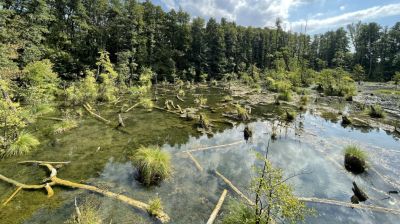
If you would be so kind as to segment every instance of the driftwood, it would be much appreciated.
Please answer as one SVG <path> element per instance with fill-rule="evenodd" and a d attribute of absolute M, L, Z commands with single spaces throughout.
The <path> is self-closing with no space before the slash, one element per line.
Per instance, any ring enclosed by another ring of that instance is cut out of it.
<path fill-rule="evenodd" d="M 175 114 L 180 116 L 181 114 L 167 109 L 155 106 L 153 108 L 163 111 L 164 111 Z"/>
<path fill-rule="evenodd" d="M 333 200 L 327 199 L 315 198 L 313 197 L 309 198 L 303 197 L 299 197 L 298 200 L 305 202 L 318 203 L 327 204 L 345 207 L 374 211 L 379 212 L 390 213 L 400 215 L 400 210 L 376 206 L 360 204 L 354 204 L 346 202 Z"/>
<path fill-rule="evenodd" d="M 107 124 L 111 123 L 112 122 L 102 117 L 94 112 L 93 111 L 92 107 L 88 104 L 84 104 L 83 107 L 94 117 L 106 123 Z"/>
<path fill-rule="evenodd" d="M 125 112 L 128 112 L 139 105 L 141 103 L 139 102 L 135 104 L 126 110 Z"/>
<path fill-rule="evenodd" d="M 206 224 L 210 224 L 214 223 L 215 220 L 217 216 L 219 211 L 221 208 L 227 194 L 227 190 L 225 189 L 224 189 L 222 194 L 219 199 L 218 202 L 215 207 L 210 216 Z"/>
<path fill-rule="evenodd" d="M 125 127 L 124 121 L 123 120 L 121 114 L 118 114 L 118 127 Z"/>
<path fill-rule="evenodd" d="M 247 197 L 235 186 L 234 186 L 232 182 L 216 170 L 214 170 L 215 175 L 216 175 L 222 179 L 231 189 L 247 202 L 247 204 L 254 206 L 255 204 Z"/>
<path fill-rule="evenodd" d="M 203 172 L 203 169 L 199 163 L 193 156 L 190 152 L 186 152 L 186 153 L 188 156 L 193 162 L 197 169 L 201 172 Z"/>
<path fill-rule="evenodd" d="M 50 171 L 50 175 L 46 183 L 37 185 L 30 185 L 21 183 L 12 179 L 6 177 L 0 174 L 0 179 L 6 182 L 14 185 L 23 189 L 31 189 L 31 190 L 35 189 L 39 190 L 40 189 L 45 189 L 49 197 L 53 196 L 54 192 L 51 187 L 56 185 L 87 190 L 93 192 L 112 198 L 116 199 L 129 205 L 137 209 L 147 212 L 150 206 L 147 204 L 136 200 L 129 197 L 112 192 L 105 190 L 99 188 L 94 186 L 77 183 L 62 179 L 57 177 L 57 171 L 51 163 L 41 163 L 39 161 L 38 165 L 46 167 Z M 168 215 L 161 211 L 157 214 L 156 218 L 163 223 L 168 222 L 170 219 Z"/>
<path fill-rule="evenodd" d="M 198 148 L 183 151 L 180 153 L 193 152 L 202 151 L 211 149 L 222 148 L 243 143 L 243 141 L 241 140 L 239 141 L 237 141 L 232 143 L 220 145 L 206 147 Z"/>
<path fill-rule="evenodd" d="M 184 100 L 182 98 L 181 99 L 177 93 L 176 98 L 182 102 L 184 102 Z"/>

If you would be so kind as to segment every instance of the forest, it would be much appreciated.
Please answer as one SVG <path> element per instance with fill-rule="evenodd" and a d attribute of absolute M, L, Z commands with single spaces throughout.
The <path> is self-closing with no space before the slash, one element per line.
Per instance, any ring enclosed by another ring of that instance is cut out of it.
<path fill-rule="evenodd" d="M 282 19 L 276 18 L 273 27 L 246 27 L 224 19 L 194 17 L 182 9 L 166 11 L 149 0 L 0 0 L 0 203 L 0 223 L 68 223 L 91 224 L 113 223 L 240 224 L 371 222 L 396 223 L 400 214 L 399 196 L 400 84 L 400 21 L 389 27 L 373 22 L 354 22 L 340 28 L 312 35 L 304 23 L 299 33 L 285 28 Z"/>

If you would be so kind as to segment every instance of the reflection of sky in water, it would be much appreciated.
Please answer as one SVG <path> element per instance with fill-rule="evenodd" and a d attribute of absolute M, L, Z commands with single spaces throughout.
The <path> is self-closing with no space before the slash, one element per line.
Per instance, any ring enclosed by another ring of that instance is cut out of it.
<path fill-rule="evenodd" d="M 187 143 L 177 146 L 163 145 L 163 149 L 169 151 L 173 154 L 174 173 L 173 178 L 163 183 L 158 187 L 147 189 L 138 184 L 133 177 L 135 170 L 129 162 L 123 163 L 110 160 L 94 183 L 107 183 L 109 189 L 146 202 L 157 195 L 161 196 L 166 211 L 172 218 L 171 223 L 183 224 L 196 223 L 205 223 L 217 201 L 223 189 L 228 187 L 220 179 L 207 172 L 216 169 L 229 179 L 250 198 L 248 190 L 253 173 L 252 167 L 257 163 L 255 152 L 265 153 L 272 125 L 268 122 L 252 122 L 249 126 L 253 131 L 253 138 L 247 143 L 242 143 L 223 148 L 205 150 L 192 153 L 206 171 L 200 174 L 193 164 L 181 151 L 202 147 L 226 144 L 243 139 L 244 124 L 217 134 L 210 138 L 203 136 L 197 138 L 191 137 Z M 353 179 L 367 191 L 371 199 L 365 203 L 395 208 L 400 208 L 399 204 L 391 205 L 388 200 L 380 200 L 387 196 L 374 189 L 385 191 L 394 190 L 392 186 L 382 182 L 381 178 L 374 172 L 360 177 L 356 177 L 346 172 L 341 166 L 343 158 L 342 151 L 345 145 L 352 143 L 362 146 L 371 153 L 372 167 L 394 180 L 398 180 L 399 166 L 398 141 L 380 131 L 373 131 L 369 133 L 363 133 L 357 130 L 343 129 L 340 125 L 327 122 L 320 118 L 308 115 L 303 119 L 304 130 L 294 130 L 294 124 L 287 130 L 280 130 L 279 140 L 270 144 L 269 157 L 274 165 L 281 168 L 285 171 L 285 176 L 300 172 L 308 172 L 290 180 L 297 196 L 327 198 L 349 202 L 352 194 L 351 188 Z M 317 204 L 309 204 L 317 209 L 318 215 L 307 219 L 306 223 L 398 223 L 398 217 L 391 215 L 347 208 Z M 130 210 L 125 207 L 121 209 L 108 199 L 103 199 L 104 207 L 102 211 L 110 212 L 113 217 L 114 223 L 125 223 L 127 218 L 116 214 L 128 214 Z M 229 192 L 229 197 L 237 197 L 233 192 Z M 395 200 L 399 200 L 399 196 L 393 196 Z M 300 137 L 293 134 L 302 133 Z"/>

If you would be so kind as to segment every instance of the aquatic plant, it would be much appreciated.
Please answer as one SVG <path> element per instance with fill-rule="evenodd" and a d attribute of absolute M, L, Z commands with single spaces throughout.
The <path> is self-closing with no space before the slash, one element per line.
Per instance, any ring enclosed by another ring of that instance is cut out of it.
<path fill-rule="evenodd" d="M 12 142 L 8 148 L 4 149 L 2 153 L 1 154 L 2 157 L 6 157 L 17 156 L 27 154 L 33 150 L 40 144 L 39 140 L 32 135 L 28 133 L 21 133 L 14 142 Z"/>
<path fill-rule="evenodd" d="M 250 116 L 247 110 L 239 104 L 235 104 L 235 106 L 234 104 L 238 118 L 239 119 L 243 121 L 249 120 L 250 118 Z"/>
<path fill-rule="evenodd" d="M 383 109 L 380 105 L 371 105 L 368 112 L 369 115 L 374 118 L 384 118 L 386 114 L 385 113 Z"/>
<path fill-rule="evenodd" d="M 227 96 L 224 96 L 222 101 L 225 102 L 229 102 L 233 101 L 233 97 L 229 95 L 225 95 Z"/>
<path fill-rule="evenodd" d="M 218 85 L 218 81 L 214 79 L 212 80 L 211 81 L 211 85 L 213 86 L 217 86 Z"/>
<path fill-rule="evenodd" d="M 207 104 L 207 98 L 204 97 L 200 95 L 199 95 L 195 98 L 194 102 L 199 106 L 203 106 Z"/>
<path fill-rule="evenodd" d="M 208 118 L 205 114 L 201 113 L 199 116 L 199 121 L 198 123 L 199 127 L 200 127 L 207 130 L 211 127 L 211 123 Z"/>
<path fill-rule="evenodd" d="M 86 200 L 83 204 L 78 207 L 76 204 L 75 210 L 79 210 L 79 214 L 74 214 L 64 223 L 71 224 L 100 224 L 104 223 L 98 211 L 98 209 L 94 202 L 91 200 Z"/>
<path fill-rule="evenodd" d="M 290 91 L 285 91 L 281 93 L 278 95 L 278 100 L 288 101 L 288 102 L 292 100 L 292 95 Z"/>
<path fill-rule="evenodd" d="M 295 111 L 290 111 L 286 110 L 285 112 L 286 116 L 285 117 L 286 121 L 290 122 L 294 120 L 296 116 L 297 115 Z"/>
<path fill-rule="evenodd" d="M 309 101 L 309 97 L 306 95 L 302 95 L 300 98 L 300 102 L 299 102 L 301 106 L 306 106 L 307 105 Z"/>
<path fill-rule="evenodd" d="M 161 198 L 157 197 L 155 198 L 150 200 L 148 203 L 149 204 L 148 213 L 153 216 L 159 216 L 160 213 L 163 209 Z"/>
<path fill-rule="evenodd" d="M 53 126 L 54 133 L 59 134 L 73 129 L 78 127 L 78 123 L 75 119 L 69 118 L 68 118 L 58 123 Z"/>
<path fill-rule="evenodd" d="M 366 167 L 367 154 L 362 150 L 358 147 L 354 145 L 350 145 L 350 146 L 345 147 L 344 151 L 345 157 L 344 162 L 345 168 L 349 171 L 354 173 L 357 174 L 363 173 L 365 171 Z"/>
<path fill-rule="evenodd" d="M 298 200 L 296 196 L 293 193 L 292 187 L 286 183 L 286 181 L 283 177 L 283 172 L 281 169 L 273 167 L 270 161 L 260 155 L 256 155 L 258 159 L 262 160 L 264 165 L 262 167 L 255 167 L 256 173 L 257 176 L 251 181 L 251 191 L 255 196 L 254 205 L 249 205 L 238 201 L 230 202 L 228 208 L 229 212 L 224 217 L 222 223 L 226 224 L 235 223 L 241 224 L 268 223 L 275 223 L 274 219 L 284 220 L 290 223 L 296 223 L 305 219 L 305 216 L 313 214 L 313 210 L 306 207 L 305 203 Z"/>
<path fill-rule="evenodd" d="M 154 103 L 150 98 L 144 97 L 140 99 L 139 104 L 145 109 L 149 111 L 151 111 L 154 106 Z"/>
<path fill-rule="evenodd" d="M 135 151 L 133 155 L 132 160 L 133 164 L 137 167 L 139 176 L 138 177 L 139 179 L 144 185 L 149 186 L 153 184 L 158 184 L 163 180 L 171 176 L 172 169 L 171 166 L 171 157 L 168 152 L 164 151 L 157 147 L 141 147 Z"/>

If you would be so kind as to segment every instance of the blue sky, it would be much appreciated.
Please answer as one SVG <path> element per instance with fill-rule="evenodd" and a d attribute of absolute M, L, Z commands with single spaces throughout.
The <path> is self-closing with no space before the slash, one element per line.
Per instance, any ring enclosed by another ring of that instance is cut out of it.
<path fill-rule="evenodd" d="M 400 21 L 400 0 L 152 0 L 154 4 L 162 6 L 166 10 L 182 8 L 194 17 L 199 16 L 207 19 L 213 17 L 218 19 L 224 17 L 241 25 L 258 27 L 273 26 L 277 17 L 281 18 L 284 23 L 284 28 L 300 32 L 307 22 L 307 32 L 312 34 L 319 33 L 338 28 L 357 21 L 368 22 L 374 21 L 384 26 L 393 26 L 396 22 Z"/>

